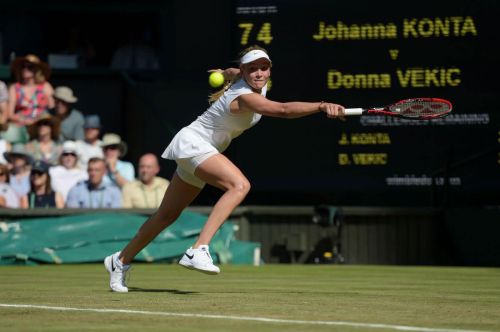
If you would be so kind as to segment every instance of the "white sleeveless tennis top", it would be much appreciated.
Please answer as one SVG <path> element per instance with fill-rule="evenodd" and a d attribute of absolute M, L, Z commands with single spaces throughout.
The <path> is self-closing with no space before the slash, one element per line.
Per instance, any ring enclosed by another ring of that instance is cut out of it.
<path fill-rule="evenodd" d="M 176 159 L 192 157 L 215 151 L 222 152 L 228 147 L 234 137 L 239 136 L 242 132 L 256 124 L 261 118 L 260 114 L 252 112 L 247 112 L 235 114 L 230 112 L 230 105 L 232 101 L 241 95 L 253 93 L 250 87 L 243 78 L 236 82 L 216 101 L 200 116 L 188 126 L 180 130 L 172 140 L 161 156 L 162 158 L 175 160 Z M 266 96 L 267 88 L 267 83 L 262 90 L 261 95 Z"/>

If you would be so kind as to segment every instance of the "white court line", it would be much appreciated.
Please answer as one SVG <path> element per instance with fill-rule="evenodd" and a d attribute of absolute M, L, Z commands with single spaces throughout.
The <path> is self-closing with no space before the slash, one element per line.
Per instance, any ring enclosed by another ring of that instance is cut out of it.
<path fill-rule="evenodd" d="M 403 331 L 434 332 L 490 332 L 488 331 L 449 329 L 429 328 L 421 327 L 398 325 L 361 323 L 338 321 L 318 321 L 300 320 L 278 319 L 262 317 L 243 316 L 221 315 L 182 313 L 167 312 L 147 311 L 136 310 L 114 309 L 81 308 L 67 307 L 60 307 L 39 305 L 19 304 L 4 304 L 0 303 L 0 307 L 15 308 L 26 308 L 61 311 L 78 311 L 104 313 L 119 313 L 164 316 L 185 317 L 205 318 L 210 319 L 219 319 L 262 322 L 291 324 L 314 325 L 347 326 L 361 328 L 382 328 Z"/>

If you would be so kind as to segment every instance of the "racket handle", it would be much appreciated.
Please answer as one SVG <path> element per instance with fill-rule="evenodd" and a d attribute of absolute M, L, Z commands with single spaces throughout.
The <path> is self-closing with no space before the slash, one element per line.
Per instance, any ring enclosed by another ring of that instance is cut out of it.
<path fill-rule="evenodd" d="M 344 109 L 344 113 L 347 117 L 348 116 L 362 115 L 363 111 L 363 108 L 348 108 Z"/>

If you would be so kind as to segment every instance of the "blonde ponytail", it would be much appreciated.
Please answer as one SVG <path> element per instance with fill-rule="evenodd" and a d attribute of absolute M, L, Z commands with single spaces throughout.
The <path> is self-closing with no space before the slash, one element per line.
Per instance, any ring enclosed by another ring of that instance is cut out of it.
<path fill-rule="evenodd" d="M 208 102 L 211 104 L 219 99 L 224 93 L 227 89 L 229 89 L 233 82 L 231 81 L 226 81 L 222 88 L 215 92 L 209 95 L 209 97 Z"/>
<path fill-rule="evenodd" d="M 211 104 L 216 101 L 223 95 L 225 91 L 229 89 L 234 82 L 232 81 L 227 81 L 221 89 L 209 95 L 208 102 Z M 254 45 L 247 48 L 240 52 L 239 57 L 240 60 L 244 55 L 253 50 L 259 50 L 264 51 L 267 55 L 267 50 L 257 45 Z"/>

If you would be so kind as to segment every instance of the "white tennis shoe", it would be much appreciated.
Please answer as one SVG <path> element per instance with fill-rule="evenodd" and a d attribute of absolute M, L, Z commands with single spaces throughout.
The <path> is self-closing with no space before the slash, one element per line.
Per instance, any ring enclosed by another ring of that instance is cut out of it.
<path fill-rule="evenodd" d="M 179 262 L 180 265 L 189 269 L 193 269 L 199 271 L 203 273 L 214 275 L 220 273 L 220 269 L 213 264 L 213 260 L 210 254 L 208 245 L 202 245 L 196 249 L 190 248 L 186 251 L 182 258 Z"/>
<path fill-rule="evenodd" d="M 130 265 L 124 265 L 120 262 L 118 262 L 118 258 L 120 254 L 120 251 L 114 254 L 105 258 L 104 263 L 106 269 L 110 275 L 110 287 L 112 291 L 117 292 L 122 292 L 120 293 L 128 292 L 128 288 L 125 280 L 127 272 L 130 268 Z"/>

